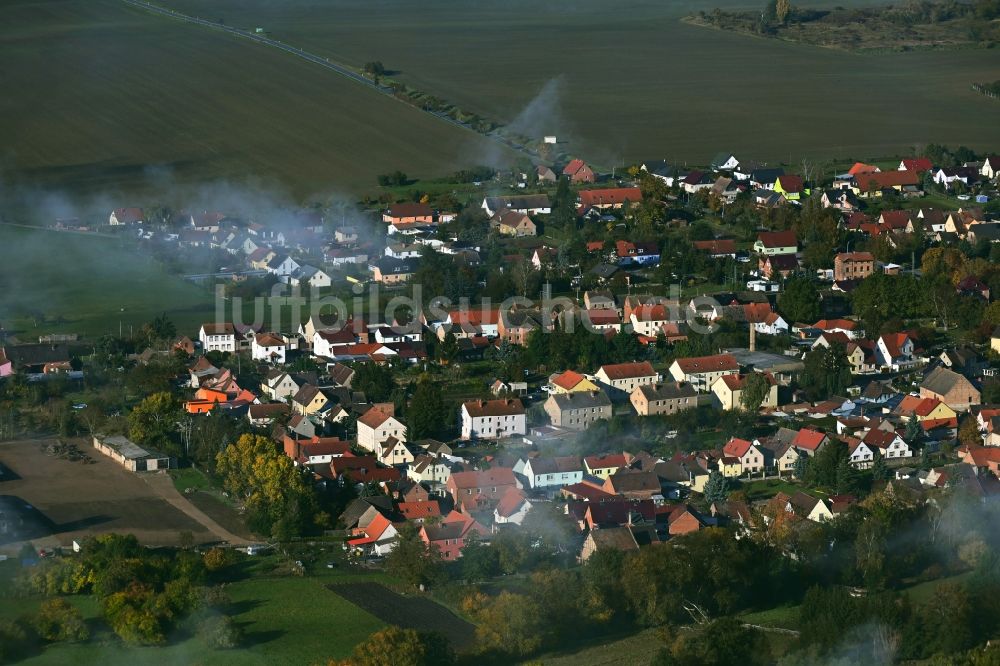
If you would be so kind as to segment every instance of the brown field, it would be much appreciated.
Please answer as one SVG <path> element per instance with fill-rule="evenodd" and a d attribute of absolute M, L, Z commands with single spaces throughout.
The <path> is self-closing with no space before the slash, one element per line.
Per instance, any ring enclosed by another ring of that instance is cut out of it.
<path fill-rule="evenodd" d="M 452 646 L 459 651 L 469 647 L 472 643 L 475 633 L 475 626 L 458 617 L 445 607 L 429 599 L 416 596 L 403 596 L 378 583 L 368 582 L 328 585 L 330 590 L 386 623 L 420 631 L 436 631 L 447 637 Z"/>
<path fill-rule="evenodd" d="M 131 473 L 82 443 L 80 448 L 93 456 L 95 462 L 91 464 L 58 459 L 44 454 L 45 439 L 0 443 L 0 465 L 14 474 L 7 473 L 0 482 L 0 495 L 18 498 L 42 514 L 49 529 L 48 536 L 31 539 L 38 547 L 65 545 L 90 535 L 110 532 L 135 534 L 143 543 L 154 545 L 176 545 L 181 531 L 190 531 L 196 543 L 218 540 L 207 529 L 163 498 L 144 476 Z"/>

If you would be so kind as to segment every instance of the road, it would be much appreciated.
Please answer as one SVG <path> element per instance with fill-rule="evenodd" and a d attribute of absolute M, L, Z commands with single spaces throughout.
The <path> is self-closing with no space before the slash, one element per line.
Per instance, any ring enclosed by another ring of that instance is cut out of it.
<path fill-rule="evenodd" d="M 257 33 L 181 13 L 140 0 L 121 0 L 127 4 L 157 14 L 182 21 L 225 32 L 267 46 L 275 48 L 325 68 L 397 101 L 404 103 L 396 97 L 392 88 L 381 85 L 359 74 L 346 66 L 333 62 L 326 58 Z M 488 133 L 479 132 L 470 125 L 457 120 L 444 113 L 421 108 L 411 104 L 407 105 L 457 127 L 492 140 L 510 149 L 521 153 L 533 159 L 538 159 L 538 155 L 526 147 L 511 141 L 496 132 Z"/>

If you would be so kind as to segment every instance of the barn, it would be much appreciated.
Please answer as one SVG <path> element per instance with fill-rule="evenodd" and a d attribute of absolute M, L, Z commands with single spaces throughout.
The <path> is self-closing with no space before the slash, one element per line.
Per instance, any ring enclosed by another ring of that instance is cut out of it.
<path fill-rule="evenodd" d="M 94 448 L 132 472 L 165 470 L 176 466 L 176 461 L 165 454 L 145 449 L 123 436 L 106 436 L 98 435 L 93 438 Z"/>

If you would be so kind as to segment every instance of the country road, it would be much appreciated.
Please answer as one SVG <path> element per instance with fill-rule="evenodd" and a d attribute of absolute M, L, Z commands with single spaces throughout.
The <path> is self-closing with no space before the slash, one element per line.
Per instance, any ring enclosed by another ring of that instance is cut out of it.
<path fill-rule="evenodd" d="M 140 0 L 121 0 L 127 4 L 159 15 L 225 32 L 283 51 L 325 68 L 401 103 L 406 103 L 397 99 L 392 88 L 378 84 L 345 66 L 318 55 L 253 32 L 181 13 Z M 412 108 L 467 131 L 489 139 L 509 149 L 523 154 L 533 159 L 538 159 L 538 155 L 524 146 L 514 143 L 496 132 L 486 133 L 479 132 L 471 126 L 443 113 L 408 104 Z"/>

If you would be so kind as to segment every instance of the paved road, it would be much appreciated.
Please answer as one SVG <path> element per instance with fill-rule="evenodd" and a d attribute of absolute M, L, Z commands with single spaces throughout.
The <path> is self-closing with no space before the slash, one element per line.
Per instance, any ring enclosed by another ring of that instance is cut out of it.
<path fill-rule="evenodd" d="M 245 546 L 254 543 L 228 531 L 186 499 L 177 489 L 169 475 L 161 473 L 142 474 L 141 477 L 157 495 L 200 524 L 220 540 L 236 546 Z"/>
<path fill-rule="evenodd" d="M 325 68 L 397 101 L 393 89 L 387 86 L 381 85 L 361 75 L 347 67 L 315 54 L 257 33 L 181 13 L 139 0 L 121 0 L 127 4 L 154 13 L 175 19 L 229 33 L 288 53 Z M 537 154 L 522 145 L 517 144 L 496 133 L 486 134 L 478 131 L 468 124 L 460 121 L 444 113 L 422 108 L 409 104 L 413 108 L 433 116 L 447 123 L 492 140 L 510 149 L 534 159 L 538 158 Z"/>

